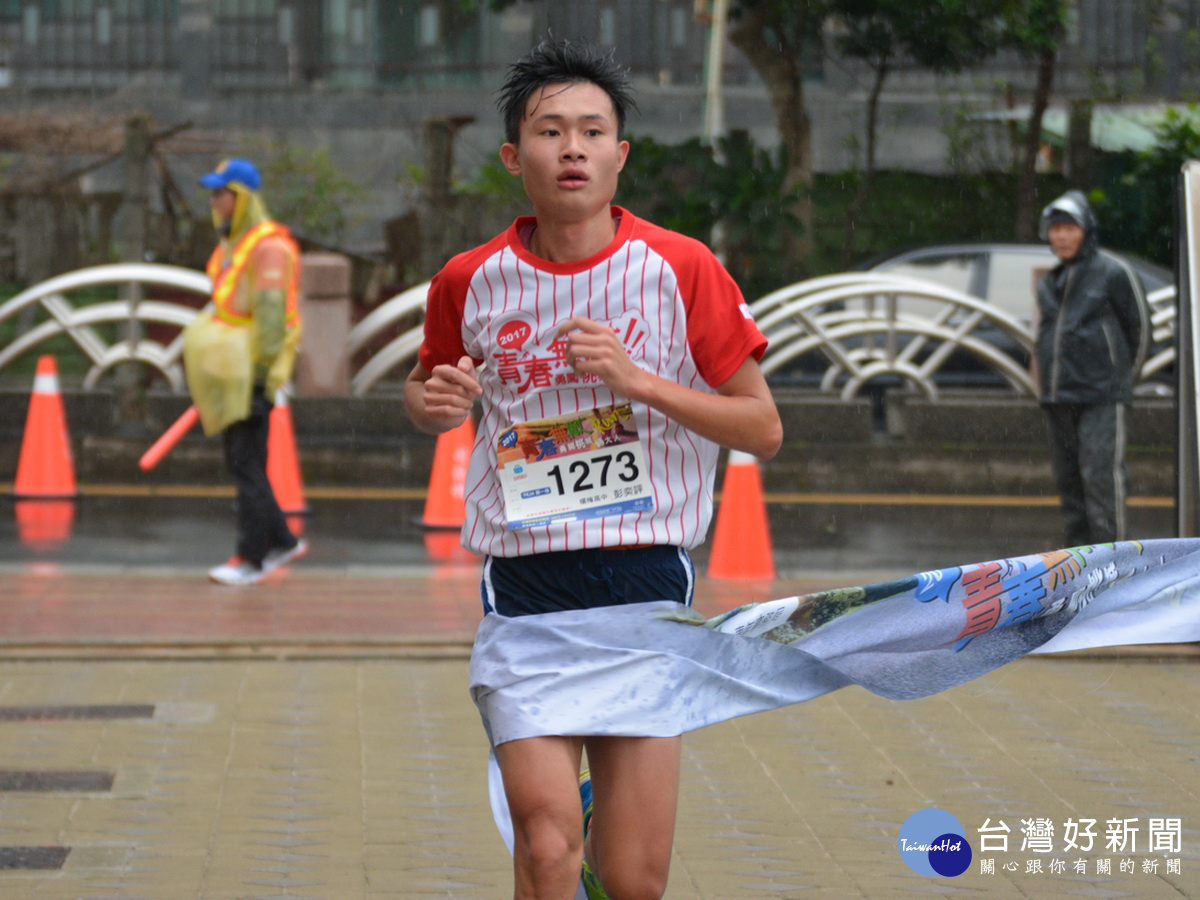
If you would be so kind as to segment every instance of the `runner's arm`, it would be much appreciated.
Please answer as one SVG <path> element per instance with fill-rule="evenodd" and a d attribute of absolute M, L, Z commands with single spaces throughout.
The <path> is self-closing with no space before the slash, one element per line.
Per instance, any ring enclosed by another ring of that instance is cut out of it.
<path fill-rule="evenodd" d="M 727 448 L 746 452 L 765 460 L 774 456 L 782 443 L 782 425 L 771 393 L 756 361 L 748 357 L 728 380 L 716 387 L 716 395 L 693 389 L 643 370 L 630 359 L 615 332 L 609 327 L 577 316 L 560 325 L 559 334 L 568 338 L 567 362 L 578 372 L 596 374 L 611 390 L 656 409 L 690 430 Z"/>
<path fill-rule="evenodd" d="M 482 391 L 475 373 L 475 362 L 468 356 L 462 356 L 456 365 L 437 365 L 431 372 L 418 362 L 406 380 L 404 391 L 405 406 L 409 416 L 419 429 L 430 434 L 440 434 L 461 425 L 470 414 L 476 398 Z"/>

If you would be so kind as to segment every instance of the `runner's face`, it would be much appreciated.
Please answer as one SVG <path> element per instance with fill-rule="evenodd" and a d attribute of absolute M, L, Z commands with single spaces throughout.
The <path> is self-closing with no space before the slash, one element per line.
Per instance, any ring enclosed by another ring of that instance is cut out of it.
<path fill-rule="evenodd" d="M 1075 223 L 1058 223 L 1050 226 L 1048 232 L 1049 243 L 1052 250 L 1059 259 L 1066 261 L 1073 259 L 1077 255 L 1084 239 L 1084 229 Z"/>
<path fill-rule="evenodd" d="M 510 172 L 522 177 L 525 189 L 537 212 L 565 222 L 579 221 L 607 210 L 616 190 L 618 176 L 628 152 L 628 143 L 618 139 L 616 115 L 611 99 L 604 90 L 590 82 L 549 85 L 534 92 L 529 99 L 521 124 L 519 144 L 505 144 L 501 149 L 501 157 Z"/>

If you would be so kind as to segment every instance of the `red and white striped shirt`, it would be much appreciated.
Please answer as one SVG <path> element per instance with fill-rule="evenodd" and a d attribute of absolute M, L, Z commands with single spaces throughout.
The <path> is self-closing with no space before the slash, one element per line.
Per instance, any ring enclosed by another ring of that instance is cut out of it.
<path fill-rule="evenodd" d="M 508 529 L 498 471 L 497 439 L 510 425 L 609 406 L 623 401 L 596 377 L 576 374 L 567 364 L 557 326 L 574 315 L 609 324 L 619 333 L 632 360 L 644 369 L 685 386 L 712 393 L 751 356 L 760 360 L 768 342 L 754 323 L 737 285 L 708 249 L 698 241 L 654 225 L 614 206 L 617 230 L 612 244 L 591 258 L 570 264 L 552 263 L 530 254 L 524 243 L 536 220 L 524 216 L 487 244 L 453 258 L 431 282 L 420 362 L 428 371 L 468 355 L 481 365 L 482 415 L 466 478 L 463 544 L 476 553 L 507 557 L 552 551 L 665 543 L 691 548 L 703 541 L 710 521 L 718 446 L 643 404 L 633 403 L 634 418 L 642 444 L 656 507 L 653 512 L 630 513 L 516 529 Z"/>

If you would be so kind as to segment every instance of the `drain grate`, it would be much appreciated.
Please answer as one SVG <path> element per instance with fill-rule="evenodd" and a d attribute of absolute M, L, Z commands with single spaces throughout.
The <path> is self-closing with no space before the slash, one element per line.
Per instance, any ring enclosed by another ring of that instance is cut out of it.
<path fill-rule="evenodd" d="M 86 792 L 111 791 L 115 777 L 115 773 L 96 771 L 61 771 L 57 772 L 0 770 L 0 791 L 29 792 L 73 791 Z"/>
<path fill-rule="evenodd" d="M 71 849 L 70 847 L 52 846 L 48 847 L 0 847 L 0 869 L 61 869 Z"/>
<path fill-rule="evenodd" d="M 151 704 L 139 705 L 91 705 L 69 706 L 18 706 L 0 707 L 0 722 L 9 721 L 48 721 L 94 719 L 106 720 L 152 718 L 156 707 Z"/>

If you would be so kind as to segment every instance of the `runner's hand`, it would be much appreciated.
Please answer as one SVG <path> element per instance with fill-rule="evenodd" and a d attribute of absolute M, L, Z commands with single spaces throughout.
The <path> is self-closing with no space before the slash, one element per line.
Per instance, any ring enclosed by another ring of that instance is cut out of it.
<path fill-rule="evenodd" d="M 475 398 L 483 392 L 475 373 L 475 365 L 470 356 L 462 356 L 456 365 L 443 364 L 434 367 L 429 378 L 424 381 L 423 399 L 426 413 L 452 427 L 462 424 L 470 414 Z"/>
<path fill-rule="evenodd" d="M 637 395 L 638 386 L 648 374 L 632 361 L 616 332 L 608 326 L 583 317 L 573 317 L 562 324 L 558 330 L 558 335 L 567 339 L 567 362 L 575 372 L 593 374 L 601 378 L 605 385 L 618 394 L 634 399 L 642 399 Z"/>

